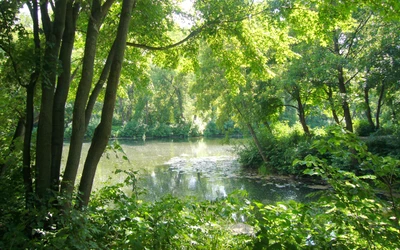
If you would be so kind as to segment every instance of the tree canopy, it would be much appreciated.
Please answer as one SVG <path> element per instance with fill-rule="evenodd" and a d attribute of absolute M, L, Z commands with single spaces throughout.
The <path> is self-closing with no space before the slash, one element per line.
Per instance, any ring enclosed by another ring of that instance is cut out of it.
<path fill-rule="evenodd" d="M 264 166 L 269 164 L 268 150 L 262 142 L 262 138 L 279 136 L 279 129 L 286 124 L 299 124 L 302 132 L 309 138 L 321 127 L 336 124 L 351 132 L 366 136 L 382 128 L 399 126 L 400 2 L 396 0 L 374 1 L 365 0 L 345 1 L 310 0 L 230 0 L 226 1 L 132 0 L 42 0 L 5 0 L 0 2 L 0 88 L 2 95 L 0 100 L 1 176 L 19 170 L 25 208 L 31 212 L 40 210 L 39 220 L 48 226 L 63 213 L 88 206 L 97 166 L 111 136 L 118 137 L 200 136 L 206 124 L 217 124 L 229 133 L 234 127 L 251 136 Z M 82 145 L 89 136 L 92 143 L 87 155 L 83 158 Z M 63 156 L 65 138 L 70 140 L 68 154 Z M 48 219 L 47 214 L 56 209 L 54 219 Z M 84 167 L 82 177 L 77 176 L 80 164 Z M 191 8 L 186 8 L 183 3 L 190 4 Z"/>

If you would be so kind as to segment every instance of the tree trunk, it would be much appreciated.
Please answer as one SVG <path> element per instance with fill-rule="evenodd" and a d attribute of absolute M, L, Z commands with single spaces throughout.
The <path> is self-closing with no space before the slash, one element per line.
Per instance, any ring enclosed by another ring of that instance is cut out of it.
<path fill-rule="evenodd" d="M 273 134 L 270 124 L 269 125 L 268 121 L 263 120 L 265 121 L 262 122 L 264 125 L 268 130 L 271 135 Z"/>
<path fill-rule="evenodd" d="M 75 100 L 73 112 L 72 132 L 68 157 L 64 174 L 61 186 L 61 191 L 67 195 L 67 197 L 71 198 L 79 165 L 86 126 L 85 111 L 93 78 L 94 66 L 94 61 L 96 53 L 98 35 L 103 15 L 102 16 L 101 4 L 100 0 L 94 0 L 91 7 L 92 7 L 87 30 L 83 62 L 81 79 L 79 83 Z"/>
<path fill-rule="evenodd" d="M 340 121 L 337 114 L 334 102 L 333 95 L 332 87 L 330 86 L 328 86 L 328 90 L 325 90 L 328 96 L 328 101 L 331 108 L 331 112 L 334 119 L 335 123 L 339 125 L 340 123 Z"/>
<path fill-rule="evenodd" d="M 26 97 L 25 116 L 26 114 L 25 129 L 23 149 L 23 156 L 22 160 L 23 166 L 22 172 L 25 194 L 25 204 L 26 208 L 30 209 L 33 205 L 33 185 L 31 169 L 31 143 L 34 120 L 34 94 L 36 85 L 40 74 L 41 68 L 41 47 L 39 31 L 39 13 L 38 15 L 39 7 L 37 1 L 33 1 L 27 5 L 30 11 L 33 24 L 34 49 L 35 67 L 34 72 L 31 73 L 30 77 L 30 81 L 26 88 L 27 93 Z"/>
<path fill-rule="evenodd" d="M 53 103 L 53 123 L 52 146 L 52 165 L 51 170 L 52 190 L 59 192 L 59 183 L 61 162 L 63 146 L 64 134 L 65 103 L 68 95 L 71 78 L 71 58 L 75 37 L 76 23 L 80 7 L 80 3 L 73 3 L 73 1 L 68 1 L 64 34 L 60 52 L 60 60 L 62 68 L 62 72 L 58 78 L 58 82 Z"/>
<path fill-rule="evenodd" d="M 114 47 L 115 42 L 114 42 L 111 48 L 99 79 L 91 93 L 85 112 L 85 130 L 87 129 L 92 113 L 94 106 L 99 95 L 102 89 L 104 84 L 108 78 L 112 62 L 114 56 L 115 46 Z"/>
<path fill-rule="evenodd" d="M 262 147 L 254 130 L 251 124 L 247 123 L 246 125 L 248 128 L 256 145 L 258 152 L 262 158 L 265 164 L 266 163 L 267 165 L 268 161 L 268 160 L 263 151 Z"/>
<path fill-rule="evenodd" d="M 383 102 L 385 90 L 385 86 L 384 82 L 382 82 L 382 86 L 380 92 L 378 101 L 377 105 L 376 118 L 376 129 L 379 129 L 380 127 L 380 117 L 381 109 L 383 105 Z"/>
<path fill-rule="evenodd" d="M 352 119 L 349 106 L 348 100 L 348 96 L 345 84 L 346 84 L 344 77 L 343 66 L 339 63 L 336 68 L 337 72 L 338 85 L 342 100 L 341 101 L 345 119 L 346 127 L 347 131 L 353 132 L 353 128 Z M 340 51 L 338 37 L 334 36 L 334 49 L 336 54 L 340 56 Z"/>
<path fill-rule="evenodd" d="M 27 87 L 26 108 L 26 117 L 25 130 L 23 152 L 23 170 L 22 170 L 24 186 L 25 194 L 25 203 L 27 208 L 30 208 L 32 206 L 33 192 L 33 186 L 31 168 L 31 142 L 32 134 L 34 119 L 34 91 L 37 81 L 37 79 L 33 73 L 31 76 L 32 81 L 30 83 Z"/>
<path fill-rule="evenodd" d="M 344 79 L 343 70 L 343 68 L 340 64 L 337 69 L 338 73 L 338 84 L 340 92 L 342 95 L 342 107 L 343 109 L 346 126 L 346 129 L 351 132 L 353 132 L 353 127 L 349 104 L 347 98 L 348 100 L 347 92 Z"/>
<path fill-rule="evenodd" d="M 310 131 L 308 126 L 307 125 L 305 116 L 305 112 L 303 104 L 301 100 L 300 94 L 297 91 L 296 95 L 296 99 L 298 107 L 298 112 L 299 120 L 302 126 L 304 133 L 308 136 L 310 136 Z"/>
<path fill-rule="evenodd" d="M 126 46 L 127 34 L 129 30 L 129 25 L 131 17 L 131 13 L 135 2 L 135 0 L 123 0 L 122 7 L 117 34 L 115 47 L 115 54 L 112 63 L 109 77 L 107 83 L 105 97 L 100 124 L 97 127 L 94 133 L 93 140 L 86 159 L 82 176 L 79 188 L 80 193 L 79 196 L 79 207 L 87 206 L 92 188 L 94 178 L 98 163 L 106 147 L 111 132 L 112 118 L 114 110 L 118 85 L 121 71 L 124 54 Z"/>
<path fill-rule="evenodd" d="M 364 98 L 365 106 L 366 110 L 365 111 L 367 119 L 368 122 L 371 128 L 375 128 L 375 125 L 372 119 L 371 109 L 369 99 L 369 88 L 366 84 L 363 89 L 364 91 Z"/>
<path fill-rule="evenodd" d="M 65 26 L 66 4 L 68 0 L 59 0 L 55 2 L 54 15 L 54 20 L 52 23 L 47 11 L 48 5 L 48 1 L 43 1 L 41 4 L 41 12 L 43 28 L 46 39 L 46 47 L 43 61 L 42 76 L 42 87 L 41 85 L 42 94 L 40 111 L 37 135 L 36 156 L 36 193 L 39 199 L 46 197 L 51 187 L 52 141 L 53 124 L 52 120 L 54 93 L 56 79 L 56 75 L 58 71 L 58 59 L 61 42 Z"/>

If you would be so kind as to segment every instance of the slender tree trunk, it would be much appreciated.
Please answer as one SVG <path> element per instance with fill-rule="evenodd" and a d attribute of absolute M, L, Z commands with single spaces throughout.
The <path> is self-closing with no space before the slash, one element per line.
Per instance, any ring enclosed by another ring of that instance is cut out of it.
<path fill-rule="evenodd" d="M 107 144 L 111 132 L 112 118 L 114 110 L 118 85 L 121 71 L 124 54 L 126 46 L 127 35 L 131 18 L 131 14 L 135 1 L 136 0 L 123 0 L 115 47 L 115 54 L 112 63 L 109 78 L 108 78 L 101 120 L 94 133 L 93 140 L 86 159 L 79 189 L 80 193 L 79 198 L 79 207 L 87 206 L 92 188 L 94 178 L 98 163 Z"/>
<path fill-rule="evenodd" d="M 372 119 L 371 109 L 370 105 L 369 96 L 369 88 L 366 84 L 363 88 L 364 94 L 364 98 L 365 106 L 366 110 L 365 111 L 368 123 L 369 123 L 370 127 L 375 128 L 375 125 Z"/>
<path fill-rule="evenodd" d="M 262 158 L 264 163 L 268 164 L 268 160 L 265 154 L 264 153 L 262 146 L 258 139 L 256 132 L 255 132 L 253 127 L 250 123 L 246 122 L 246 125 L 249 130 L 254 142 L 256 145 L 258 152 Z M 243 119 L 245 119 L 245 118 L 244 114 L 243 114 L 238 106 L 234 104 L 234 106 L 236 110 Z"/>
<path fill-rule="evenodd" d="M 299 120 L 302 126 L 304 133 L 308 136 L 310 136 L 310 131 L 308 126 L 307 125 L 305 116 L 305 112 L 303 104 L 301 100 L 300 94 L 297 91 L 296 95 L 295 99 L 296 99 L 298 107 L 298 112 Z"/>
<path fill-rule="evenodd" d="M 58 71 L 58 59 L 61 42 L 65 26 L 66 4 L 67 0 L 59 0 L 55 2 L 54 15 L 54 21 L 52 22 L 47 11 L 48 6 L 48 2 L 46 1 L 41 2 L 41 12 L 43 28 L 46 39 L 46 46 L 44 56 L 42 75 L 42 87 L 41 85 L 42 94 L 40 111 L 37 136 L 36 155 L 36 192 L 39 198 L 47 197 L 48 192 L 51 187 L 52 142 L 53 122 L 52 116 L 55 84 L 56 80 L 56 75 Z"/>
<path fill-rule="evenodd" d="M 334 102 L 333 95 L 332 87 L 330 86 L 328 86 L 328 90 L 325 90 L 328 96 L 328 100 L 331 110 L 332 115 L 334 119 L 335 123 L 339 125 L 340 123 L 340 121 L 337 114 Z"/>
<path fill-rule="evenodd" d="M 35 89 L 40 74 L 41 68 L 41 45 L 39 33 L 39 17 L 38 13 L 39 9 L 38 2 L 35 0 L 28 3 L 28 7 L 30 11 L 32 19 L 33 25 L 34 47 L 35 68 L 34 72 L 30 76 L 30 81 L 26 88 L 27 93 L 26 100 L 25 115 L 26 113 L 25 129 L 23 149 L 23 160 L 22 158 L 23 167 L 22 172 L 24 185 L 25 195 L 25 205 L 28 209 L 32 208 L 33 204 L 33 185 L 31 169 L 31 143 L 34 120 L 34 97 Z"/>
<path fill-rule="evenodd" d="M 89 19 L 86 37 L 82 71 L 82 75 L 78 87 L 74 105 L 73 113 L 72 132 L 68 157 L 64 174 L 61 186 L 61 192 L 65 193 L 67 197 L 72 198 L 72 194 L 79 165 L 86 126 L 85 111 L 93 78 L 94 66 L 94 61 L 96 53 L 97 43 L 102 16 L 100 0 L 94 0 L 92 2 L 90 18 Z"/>
<path fill-rule="evenodd" d="M 25 195 L 25 203 L 27 208 L 32 207 L 33 191 L 33 186 L 31 168 L 31 142 L 32 134 L 34 119 L 34 89 L 36 85 L 37 78 L 30 82 L 32 83 L 27 87 L 26 110 L 26 119 L 24 140 L 23 153 L 23 171 L 22 169 L 24 183 Z M 33 74 L 31 78 L 35 77 Z"/>
<path fill-rule="evenodd" d="M 79 165 L 84 137 L 90 118 L 91 112 L 93 108 L 96 98 L 89 100 L 88 108 L 86 107 L 93 79 L 94 65 L 94 61 L 96 54 L 96 49 L 99 32 L 102 22 L 104 19 L 115 0 L 106 0 L 102 6 L 101 4 L 101 0 L 93 0 L 91 6 L 91 12 L 88 23 L 86 36 L 85 47 L 82 70 L 82 75 L 79 83 L 74 105 L 73 113 L 72 132 L 68 157 L 63 179 L 61 185 L 61 192 L 72 198 L 72 194 L 74 187 Z M 100 92 L 101 88 L 99 89 L 96 84 L 95 92 L 96 91 Z M 66 205 L 68 207 L 68 201 Z"/>
<path fill-rule="evenodd" d="M 247 123 L 246 125 L 248 128 L 256 145 L 258 152 L 262 158 L 264 162 L 264 163 L 268 163 L 268 160 L 263 151 L 262 147 L 254 130 L 251 124 Z"/>
<path fill-rule="evenodd" d="M 85 112 L 85 130 L 87 129 L 92 113 L 94 106 L 99 95 L 100 94 L 104 84 L 108 78 L 111 67 L 112 62 L 114 55 L 115 49 L 114 42 L 111 48 L 99 79 L 91 93 Z"/>
<path fill-rule="evenodd" d="M 349 105 L 348 101 L 348 97 L 347 90 L 345 85 L 346 83 L 344 77 L 343 67 L 340 63 L 336 68 L 337 72 L 337 76 L 339 91 L 341 95 L 342 100 L 341 101 L 345 119 L 346 127 L 347 131 L 353 132 L 353 127 L 351 114 Z M 340 56 L 340 51 L 338 37 L 334 36 L 334 49 L 336 54 Z"/>
<path fill-rule="evenodd" d="M 346 129 L 351 132 L 353 132 L 353 122 L 351 118 L 350 108 L 349 106 L 345 80 L 344 79 L 343 67 L 340 63 L 336 68 L 337 72 L 337 75 L 339 91 L 341 95 L 342 100 L 342 105 L 344 117 L 344 119 L 346 123 Z M 339 43 L 336 37 L 335 39 L 335 52 L 339 55 Z"/>
<path fill-rule="evenodd" d="M 376 129 L 379 129 L 380 127 L 380 117 L 381 109 L 383 105 L 383 102 L 385 90 L 385 85 L 383 81 L 382 84 L 382 85 L 380 90 L 378 102 L 377 106 L 376 117 Z"/>
<path fill-rule="evenodd" d="M 273 133 L 270 125 L 268 122 L 269 121 L 265 121 L 261 122 L 263 123 L 266 128 L 267 128 L 271 135 Z"/>
<path fill-rule="evenodd" d="M 344 80 L 343 69 L 343 68 L 340 64 L 337 69 L 338 73 L 338 84 L 340 92 L 342 95 L 342 107 L 343 109 L 346 126 L 346 129 L 351 132 L 353 132 L 353 127 L 351 114 L 349 104 L 347 100 L 348 99 L 347 92 Z"/>
<path fill-rule="evenodd" d="M 51 170 L 52 188 L 55 191 L 59 191 L 59 182 L 61 162 L 63 146 L 64 132 L 65 105 L 69 90 L 71 75 L 71 58 L 75 37 L 76 23 L 80 7 L 80 4 L 69 1 L 67 6 L 67 10 L 64 34 L 60 52 L 60 60 L 62 68 L 62 72 L 58 78 L 58 82 L 53 103 L 53 123 L 52 146 L 52 166 Z"/>

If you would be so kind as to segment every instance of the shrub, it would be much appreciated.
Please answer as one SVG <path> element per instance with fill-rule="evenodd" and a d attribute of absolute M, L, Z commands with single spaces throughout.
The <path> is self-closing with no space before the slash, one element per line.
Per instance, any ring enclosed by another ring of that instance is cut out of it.
<path fill-rule="evenodd" d="M 357 134 L 360 136 L 368 136 L 375 132 L 376 131 L 375 126 L 371 126 L 368 121 L 364 120 L 358 120 L 360 121 L 356 121 L 354 125 L 356 134 Z"/>
<path fill-rule="evenodd" d="M 296 131 L 294 131 L 290 134 L 285 136 L 283 134 L 281 137 L 265 136 L 260 138 L 260 142 L 264 151 L 265 156 L 268 160 L 268 163 L 264 163 L 254 142 L 252 142 L 238 150 L 239 162 L 242 166 L 250 168 L 258 168 L 263 165 L 267 173 L 291 174 L 300 175 L 304 169 L 304 166 L 298 165 L 293 166 L 292 163 L 296 158 L 303 157 L 311 152 L 310 145 L 310 139 L 305 136 L 300 134 Z"/>
<path fill-rule="evenodd" d="M 134 121 L 130 121 L 124 125 L 121 130 L 119 134 L 120 137 L 125 138 L 141 138 L 147 131 L 147 126 L 144 124 Z"/>
<path fill-rule="evenodd" d="M 211 122 L 208 122 L 205 128 L 204 133 L 204 135 L 205 137 L 209 137 L 220 136 L 224 134 L 218 129 L 217 124 L 213 121 L 209 121 Z"/>
<path fill-rule="evenodd" d="M 172 135 L 172 130 L 170 126 L 166 124 L 157 122 L 151 127 L 150 127 L 147 135 L 150 137 L 168 137 Z"/>

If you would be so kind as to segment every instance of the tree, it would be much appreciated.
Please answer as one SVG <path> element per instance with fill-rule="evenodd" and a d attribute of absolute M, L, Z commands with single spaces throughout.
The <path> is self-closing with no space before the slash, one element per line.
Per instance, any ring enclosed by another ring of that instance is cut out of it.
<path fill-rule="evenodd" d="M 92 144 L 84 165 L 83 175 L 79 187 L 81 192 L 79 206 L 87 206 L 97 164 L 108 140 L 119 81 L 122 69 L 123 58 L 127 59 L 124 64 L 136 69 L 134 80 L 144 71 L 138 69 L 141 63 L 150 57 L 148 50 L 155 51 L 170 49 L 186 42 L 195 49 L 197 45 L 190 40 L 203 32 L 209 37 L 214 36 L 218 26 L 231 28 L 231 23 L 241 22 L 253 8 L 251 3 L 234 2 L 227 4 L 217 4 L 222 12 L 208 12 L 210 3 L 203 4 L 199 2 L 195 6 L 205 14 L 197 19 L 197 24 L 187 30 L 183 30 L 176 25 L 174 15 L 180 13 L 175 2 L 164 1 L 160 2 L 126 0 L 121 3 L 114 0 L 95 0 L 89 4 L 85 2 L 71 0 L 45 1 L 27 0 L 26 4 L 30 10 L 32 25 L 30 39 L 33 55 L 30 70 L 21 70 L 28 81 L 23 85 L 27 88 L 26 103 L 26 120 L 24 150 L 24 178 L 27 192 L 26 196 L 27 204 L 46 209 L 53 204 L 54 196 L 61 194 L 67 197 L 66 207 L 70 207 L 81 155 L 83 139 L 93 111 L 94 106 L 105 83 L 106 87 L 100 123 L 96 129 Z M 65 170 L 61 181 L 61 161 L 65 121 L 65 107 L 68 100 L 73 100 L 72 133 L 69 153 Z M 30 149 L 32 136 L 34 92 L 36 84 L 40 85 L 39 116 L 34 164 L 32 162 Z M 184 119 L 183 108 L 183 97 L 180 87 L 173 85 L 177 101 L 177 116 Z M 171 42 L 170 33 L 179 30 L 189 34 L 176 42 Z M 178 55 L 176 50 L 162 56 L 171 62 Z M 2 47 L 10 62 L 13 55 L 8 48 Z M 241 19 L 232 21 L 228 18 L 235 12 Z M 9 1 L 15 5 L 11 16 L 15 14 L 19 6 L 16 1 Z M 11 17 L 8 27 L 18 27 Z M 34 194 L 38 198 L 36 203 L 31 202 Z M 124 54 L 126 44 L 130 47 Z M 15 34 L 17 30 L 11 30 L 10 34 Z M 15 70 L 14 75 L 18 76 L 19 72 Z M 33 167 L 35 176 L 31 176 Z M 82 59 L 78 51 L 82 52 Z"/>

